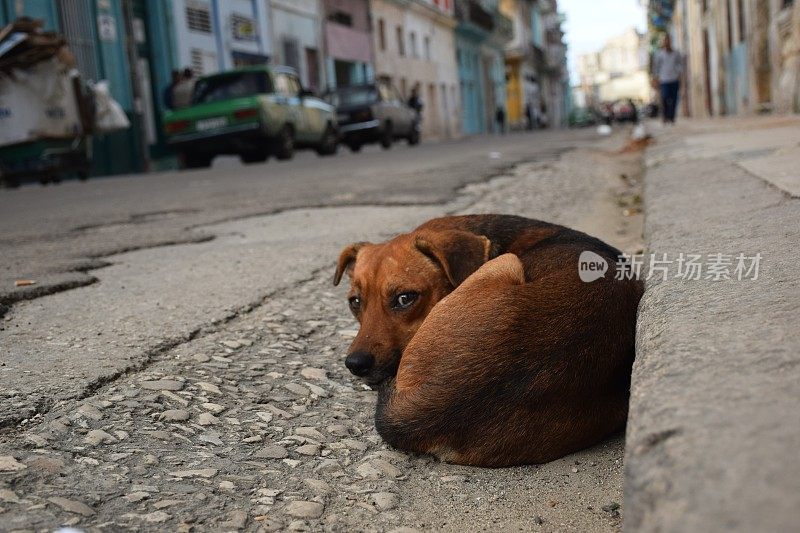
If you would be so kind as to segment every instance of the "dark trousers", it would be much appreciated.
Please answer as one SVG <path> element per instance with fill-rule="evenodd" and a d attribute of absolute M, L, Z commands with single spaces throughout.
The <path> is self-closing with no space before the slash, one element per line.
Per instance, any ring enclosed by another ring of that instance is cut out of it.
<path fill-rule="evenodd" d="M 679 96 L 679 81 L 673 82 L 661 83 L 660 88 L 662 107 L 662 114 L 664 122 L 674 122 L 676 114 Z"/>

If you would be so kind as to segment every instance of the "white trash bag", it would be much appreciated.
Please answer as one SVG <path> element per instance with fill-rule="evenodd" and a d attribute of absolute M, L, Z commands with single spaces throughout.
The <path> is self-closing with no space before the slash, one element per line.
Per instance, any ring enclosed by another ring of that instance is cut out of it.
<path fill-rule="evenodd" d="M 108 81 L 104 80 L 96 83 L 91 87 L 95 98 L 95 128 L 97 132 L 104 133 L 113 132 L 130 128 L 130 122 L 121 106 L 110 94 Z"/>

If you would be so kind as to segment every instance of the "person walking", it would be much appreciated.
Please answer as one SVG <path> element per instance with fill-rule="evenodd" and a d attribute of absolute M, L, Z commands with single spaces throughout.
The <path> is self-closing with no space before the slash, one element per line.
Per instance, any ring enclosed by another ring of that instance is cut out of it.
<path fill-rule="evenodd" d="M 506 115 L 504 107 L 500 104 L 496 109 L 495 118 L 497 125 L 498 131 L 500 135 L 504 135 L 506 131 Z"/>
<path fill-rule="evenodd" d="M 671 38 L 668 34 L 663 37 L 661 48 L 655 54 L 653 62 L 653 85 L 659 89 L 661 97 L 662 115 L 664 124 L 671 124 L 675 122 L 677 107 L 679 98 L 680 80 L 683 69 L 683 57 L 679 52 L 673 49 Z"/>
<path fill-rule="evenodd" d="M 176 86 L 181 80 L 181 72 L 178 70 L 173 70 L 171 74 L 171 79 L 170 83 L 164 90 L 162 96 L 165 109 L 172 110 L 173 108 L 173 98 L 174 90 Z"/>
<path fill-rule="evenodd" d="M 418 120 L 421 120 L 423 110 L 424 106 L 420 95 L 421 87 L 419 81 L 411 88 L 411 94 L 408 100 L 407 105 L 413 109 L 416 112 Z"/>

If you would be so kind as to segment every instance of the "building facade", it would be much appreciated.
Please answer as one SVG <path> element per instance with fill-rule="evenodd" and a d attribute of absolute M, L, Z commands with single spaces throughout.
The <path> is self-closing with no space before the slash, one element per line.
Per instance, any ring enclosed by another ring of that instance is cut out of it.
<path fill-rule="evenodd" d="M 467 135 L 496 131 L 497 125 L 495 118 L 498 109 L 506 110 L 505 47 L 513 36 L 512 21 L 500 12 L 499 0 L 455 0 L 455 14 L 458 23 L 455 32 L 455 46 L 462 106 L 462 132 Z"/>
<path fill-rule="evenodd" d="M 577 63 L 580 89 L 589 105 L 629 98 L 643 103 L 650 102 L 652 94 L 649 71 L 648 42 L 646 36 L 640 33 L 634 28 L 630 28 L 621 34 L 607 41 L 599 52 L 579 55 Z"/>
<path fill-rule="evenodd" d="M 371 5 L 373 43 L 375 54 L 375 74 L 377 78 L 390 81 L 400 92 L 404 98 L 408 99 L 413 88 L 417 87 L 424 106 L 423 110 L 422 131 L 424 138 L 435 139 L 453 138 L 460 135 L 460 120 L 461 100 L 457 90 L 459 77 L 456 65 L 453 7 L 449 0 L 372 0 Z"/>
<path fill-rule="evenodd" d="M 174 65 L 178 68 L 192 68 L 196 75 L 205 75 L 242 66 L 267 63 L 273 55 L 269 29 L 269 4 L 265 2 L 254 2 L 250 0 L 174 0 L 166 5 L 169 9 L 166 13 L 167 20 L 171 22 L 174 39 Z"/>
<path fill-rule="evenodd" d="M 500 11 L 513 22 L 513 38 L 507 45 L 505 51 L 505 63 L 507 86 L 507 118 L 511 127 L 535 126 L 535 112 L 541 108 L 541 91 L 540 76 L 545 46 L 544 31 L 538 3 L 534 0 L 501 0 Z"/>
<path fill-rule="evenodd" d="M 296 69 L 304 86 L 317 91 L 324 90 L 328 84 L 323 53 L 324 40 L 322 19 L 323 7 L 318 0 L 271 0 L 271 22 L 274 56 L 272 63 L 289 66 Z"/>
<path fill-rule="evenodd" d="M 364 83 L 374 78 L 374 54 L 371 27 L 369 0 L 323 0 L 324 11 L 323 32 L 325 40 L 325 60 L 328 88 Z"/>
<path fill-rule="evenodd" d="M 794 0 L 707 0 L 703 2 L 693 2 L 686 0 L 653 0 L 650 4 L 651 35 L 654 45 L 665 32 L 672 35 L 675 48 L 685 54 L 686 62 L 682 110 L 685 115 L 701 117 L 772 112 L 800 112 L 800 4 Z"/>
<path fill-rule="evenodd" d="M 545 118 L 547 127 L 564 127 L 567 123 L 572 101 L 567 66 L 567 47 L 564 41 L 564 33 L 562 27 L 564 16 L 558 12 L 558 5 L 557 0 L 538 0 L 545 36 L 545 67 L 542 79 L 542 106 L 540 110 L 540 115 Z"/>

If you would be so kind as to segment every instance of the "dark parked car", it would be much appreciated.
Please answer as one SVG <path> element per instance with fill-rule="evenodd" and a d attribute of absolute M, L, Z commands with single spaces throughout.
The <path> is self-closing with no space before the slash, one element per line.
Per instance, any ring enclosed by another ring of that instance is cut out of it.
<path fill-rule="evenodd" d="M 638 123 L 638 110 L 636 104 L 630 99 L 622 99 L 614 102 L 613 107 L 612 106 L 614 119 L 618 122 L 627 122 Z"/>
<path fill-rule="evenodd" d="M 418 113 L 407 105 L 394 87 L 386 82 L 376 82 L 368 84 L 343 87 L 330 92 L 326 96 L 327 101 L 336 107 L 341 141 L 356 153 L 364 144 L 379 143 L 385 149 L 389 148 L 396 139 L 406 139 L 411 146 L 420 143 L 420 127 Z"/>

